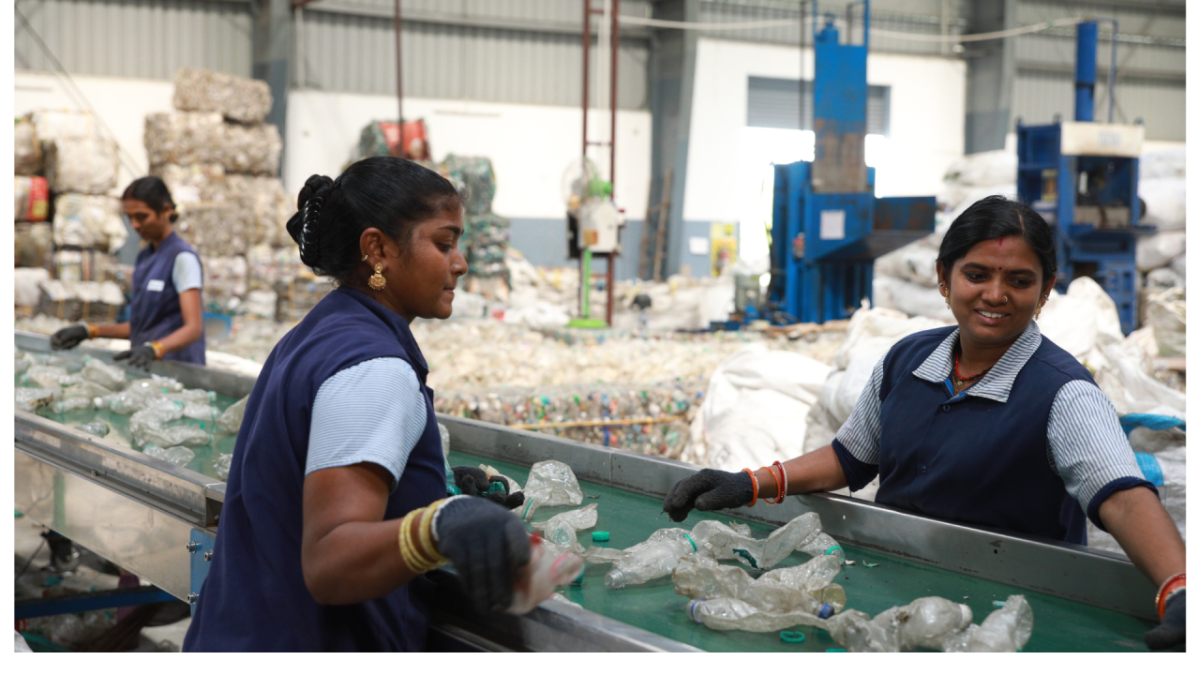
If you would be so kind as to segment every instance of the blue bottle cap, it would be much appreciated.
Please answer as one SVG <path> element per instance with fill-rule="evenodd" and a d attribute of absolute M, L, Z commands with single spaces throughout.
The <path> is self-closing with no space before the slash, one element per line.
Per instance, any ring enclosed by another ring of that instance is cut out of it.
<path fill-rule="evenodd" d="M 821 608 L 817 617 L 821 619 L 826 619 L 833 615 L 835 611 L 834 607 L 828 603 L 824 603 Z"/>

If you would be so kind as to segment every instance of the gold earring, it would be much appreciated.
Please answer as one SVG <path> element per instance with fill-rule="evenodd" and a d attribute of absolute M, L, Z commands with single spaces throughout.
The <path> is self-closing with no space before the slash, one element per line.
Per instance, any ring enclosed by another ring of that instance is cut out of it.
<path fill-rule="evenodd" d="M 368 285 L 372 290 L 381 291 L 385 289 L 386 285 L 386 278 L 381 274 L 383 267 L 381 263 L 377 263 L 374 268 L 375 272 L 368 280 Z"/>
<path fill-rule="evenodd" d="M 362 261 L 364 261 L 364 262 L 368 260 L 368 255 L 364 254 Z"/>

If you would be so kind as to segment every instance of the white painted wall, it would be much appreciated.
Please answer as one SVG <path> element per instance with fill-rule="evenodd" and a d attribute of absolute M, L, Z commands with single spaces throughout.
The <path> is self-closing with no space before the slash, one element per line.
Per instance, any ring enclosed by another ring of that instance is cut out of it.
<path fill-rule="evenodd" d="M 746 133 L 748 76 L 796 78 L 800 75 L 800 57 L 796 48 L 700 38 L 698 48 L 684 212 L 684 220 L 736 221 L 746 212 L 745 193 L 756 191 L 760 177 L 744 165 L 761 160 L 762 154 L 796 153 L 801 146 L 798 132 L 781 130 L 778 147 L 769 152 L 747 146 Z M 961 60 L 884 54 L 868 54 L 868 84 L 891 86 L 890 135 L 886 142 L 868 148 L 868 159 L 876 168 L 877 193 L 881 196 L 932 195 L 939 191 L 947 164 L 964 153 L 966 65 Z M 810 48 L 804 57 L 805 79 L 813 78 L 813 54 Z M 774 161 L 796 161 L 799 157 L 776 157 Z"/>
<path fill-rule="evenodd" d="M 434 158 L 441 159 L 448 153 L 491 157 L 497 178 L 497 190 L 493 211 L 508 217 L 537 218 L 563 218 L 565 209 L 560 188 L 562 173 L 579 154 L 582 129 L 581 111 L 573 108 L 408 98 L 403 101 L 406 119 L 424 118 Z M 319 173 L 334 176 L 352 159 L 362 129 L 373 120 L 396 119 L 395 97 L 297 90 L 289 95 L 288 124 L 283 179 L 289 192 L 296 195 L 309 175 Z M 630 219 L 640 220 L 644 215 L 649 187 L 650 147 L 650 115 L 648 111 L 618 111 L 617 170 L 614 191 L 618 202 Z M 589 115 L 589 135 L 594 140 L 608 140 L 608 112 L 592 111 Z M 603 174 L 607 174 L 608 152 L 606 148 L 593 150 L 593 157 Z"/>

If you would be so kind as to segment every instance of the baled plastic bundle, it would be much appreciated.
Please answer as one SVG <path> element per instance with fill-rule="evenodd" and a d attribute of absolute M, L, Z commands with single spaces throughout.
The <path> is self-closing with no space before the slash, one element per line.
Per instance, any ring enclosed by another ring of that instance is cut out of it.
<path fill-rule="evenodd" d="M 51 268 L 55 278 L 64 281 L 114 281 L 117 275 L 115 258 L 103 251 L 71 249 L 63 249 L 53 252 Z"/>
<path fill-rule="evenodd" d="M 82 282 L 52 280 L 41 280 L 38 285 L 41 292 L 38 308 L 38 313 L 52 316 L 65 321 L 114 322 L 125 301 L 124 295 L 114 282 Z"/>
<path fill-rule="evenodd" d="M 227 257 L 206 257 L 203 261 L 204 280 L 203 299 L 206 304 L 214 304 L 219 307 L 226 308 L 230 306 L 230 301 L 237 297 L 238 301 L 247 294 L 247 262 L 243 256 L 229 256 Z"/>
<path fill-rule="evenodd" d="M 49 194 L 49 187 L 46 178 L 37 176 L 28 177 L 19 175 L 14 177 L 14 222 L 39 222 L 44 221 L 48 218 Z"/>
<path fill-rule="evenodd" d="M 281 281 L 277 287 L 283 297 L 284 312 L 285 316 L 278 318 L 285 321 L 291 320 L 298 321 L 334 288 L 333 281 L 326 277 L 315 277 L 305 268 L 301 274 L 288 280 Z"/>
<path fill-rule="evenodd" d="M 444 171 L 452 181 L 464 185 L 468 193 L 465 205 L 467 213 L 471 215 L 481 215 L 490 213 L 496 189 L 496 178 L 490 159 L 483 157 L 461 157 L 449 154 L 443 163 Z"/>
<path fill-rule="evenodd" d="M 43 144 L 46 176 L 51 190 L 58 193 L 106 194 L 117 186 L 119 164 L 117 143 L 111 139 L 90 138 L 86 139 L 60 139 L 48 141 Z"/>
<path fill-rule="evenodd" d="M 47 223 L 15 223 L 15 263 L 17 267 L 45 267 L 50 264 L 53 250 L 53 235 L 51 226 Z"/>
<path fill-rule="evenodd" d="M 228 119 L 240 122 L 261 122 L 270 111 L 272 100 L 268 84 L 263 81 L 238 77 L 231 74 L 204 69 L 184 67 L 177 71 L 174 79 L 175 89 L 173 104 L 175 108 L 182 111 L 215 112 Z"/>
<path fill-rule="evenodd" d="M 248 279 L 248 289 L 253 290 L 263 290 L 277 292 L 276 285 L 291 279 L 297 275 L 302 267 L 299 257 L 298 249 L 294 244 L 286 248 L 273 248 L 265 243 L 251 248 L 246 256 L 249 268 Z"/>
<path fill-rule="evenodd" d="M 71 246 L 115 252 L 123 246 L 129 234 L 121 215 L 119 200 L 108 196 L 69 193 L 60 195 L 55 200 L 55 212 L 53 224 L 54 242 L 57 246 Z"/>
<path fill-rule="evenodd" d="M 38 110 L 30 113 L 24 118 L 34 125 L 36 136 L 39 142 L 43 143 L 54 140 L 71 139 L 84 139 L 98 136 L 95 120 L 89 112 L 83 111 L 61 110 Z"/>
<path fill-rule="evenodd" d="M 248 216 L 247 212 L 236 205 L 207 202 L 191 204 L 182 210 L 176 229 L 179 236 L 192 245 L 201 256 L 210 257 L 234 256 L 243 254 L 254 243 L 255 235 L 253 219 Z"/>
<path fill-rule="evenodd" d="M 285 192 L 281 180 L 273 177 L 230 174 L 225 177 L 225 190 L 224 199 L 235 204 L 254 221 L 254 244 L 288 245 L 293 244 L 286 231 L 286 222 L 295 211 Z"/>
<path fill-rule="evenodd" d="M 223 123 L 221 113 L 189 112 L 147 114 L 144 142 L 150 164 L 220 164 L 226 172 L 266 175 L 277 175 L 282 143 L 277 127 L 270 124 L 255 124 Z"/>
<path fill-rule="evenodd" d="M 163 180 L 171 194 L 177 207 L 184 207 L 191 204 L 216 201 L 215 195 L 224 187 L 226 180 L 224 167 L 216 163 L 183 165 L 167 163 L 150 167 L 150 174 Z"/>
<path fill-rule="evenodd" d="M 19 119 L 15 121 L 14 138 L 14 173 L 19 176 L 31 176 L 40 172 L 42 168 L 42 153 L 35 125 L 31 121 Z"/>

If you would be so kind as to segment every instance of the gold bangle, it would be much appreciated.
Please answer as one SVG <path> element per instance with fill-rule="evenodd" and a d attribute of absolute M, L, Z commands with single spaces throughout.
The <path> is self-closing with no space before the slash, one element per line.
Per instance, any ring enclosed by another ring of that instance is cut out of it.
<path fill-rule="evenodd" d="M 421 522 L 418 527 L 419 541 L 422 549 L 439 565 L 445 564 L 449 560 L 441 555 L 433 541 L 432 534 L 432 524 L 438 508 L 445 499 L 438 501 L 422 510 L 424 513 Z"/>
<path fill-rule="evenodd" d="M 412 536 L 411 532 L 413 519 L 418 516 L 420 510 L 414 510 L 405 516 L 401 523 L 400 540 L 401 553 L 406 565 L 417 574 L 421 574 L 437 567 L 441 564 L 423 555 L 412 542 Z"/>
<path fill-rule="evenodd" d="M 160 360 L 165 352 L 164 347 L 160 341 L 150 341 L 150 345 L 154 351 L 155 355 L 155 360 Z"/>
<path fill-rule="evenodd" d="M 98 326 L 88 323 L 84 323 L 87 328 L 89 336 L 89 339 L 95 339 L 98 335 Z"/>
<path fill-rule="evenodd" d="M 399 542 L 402 558 L 406 566 L 416 574 L 421 574 L 433 568 L 429 565 L 427 560 L 423 559 L 413 546 L 411 540 L 411 527 L 413 514 L 415 513 L 411 512 L 401 521 L 399 535 Z"/>

